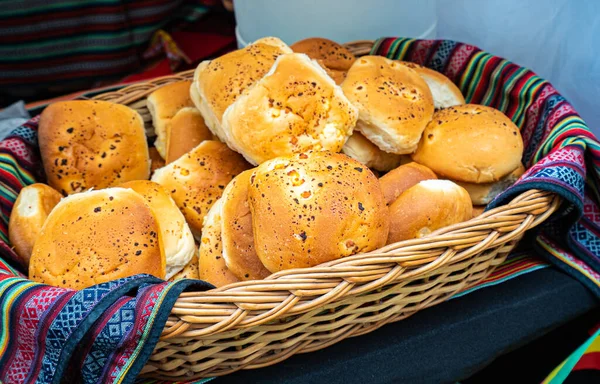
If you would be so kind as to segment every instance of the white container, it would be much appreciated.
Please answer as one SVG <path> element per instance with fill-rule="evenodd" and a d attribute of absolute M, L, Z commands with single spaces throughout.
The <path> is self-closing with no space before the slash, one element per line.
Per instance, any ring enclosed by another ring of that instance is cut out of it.
<path fill-rule="evenodd" d="M 277 36 L 289 45 L 301 39 L 315 36 L 328 38 L 341 43 L 355 40 L 374 39 L 390 36 L 400 36 L 426 39 L 436 37 L 437 18 L 436 9 L 437 0 L 268 0 L 234 0 L 234 6 L 237 25 L 236 34 L 239 48 L 264 36 Z"/>

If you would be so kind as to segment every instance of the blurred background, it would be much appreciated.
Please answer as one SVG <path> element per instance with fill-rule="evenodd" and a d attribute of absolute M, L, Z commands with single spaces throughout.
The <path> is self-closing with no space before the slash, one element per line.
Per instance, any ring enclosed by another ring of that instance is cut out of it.
<path fill-rule="evenodd" d="M 11 109 L 11 116 L 35 112 L 50 99 L 93 89 L 105 90 L 116 84 L 129 83 L 193 68 L 202 60 L 216 56 L 267 35 L 278 36 L 289 44 L 306 37 L 321 36 L 340 42 L 391 36 L 451 39 L 472 44 L 531 69 L 551 82 L 575 107 L 596 134 L 600 134 L 600 109 L 596 105 L 600 97 L 600 21 L 600 0 L 514 0 L 492 1 L 468 0 L 298 0 L 176 0 L 91 0 L 76 2 L 69 0 L 5 0 L 0 3 L 0 109 L 22 100 Z"/>

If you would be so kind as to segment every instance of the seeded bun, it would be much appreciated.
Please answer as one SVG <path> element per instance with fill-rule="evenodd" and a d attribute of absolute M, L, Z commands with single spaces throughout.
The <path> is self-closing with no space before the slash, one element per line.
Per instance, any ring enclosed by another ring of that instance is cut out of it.
<path fill-rule="evenodd" d="M 472 219 L 472 204 L 468 194 L 463 188 L 448 180 L 423 180 L 403 193 L 389 206 L 390 228 L 387 244 L 425 236 L 436 230 L 450 225 Z"/>
<path fill-rule="evenodd" d="M 381 56 L 365 56 L 356 60 L 350 69 L 342 86 L 344 93 L 348 98 L 359 110 L 359 120 L 355 128 L 383 151 L 398 154 L 405 154 L 412 153 L 416 148 L 422 133 L 434 113 L 433 97 L 426 82 L 413 70 L 405 66 Z"/>
<path fill-rule="evenodd" d="M 8 229 L 9 237 L 10 242 L 25 267 L 28 267 L 34 244 L 48 216 L 54 207 L 58 204 L 62 197 L 60 193 L 45 184 L 37 183 L 25 187 L 21 190 L 13 206 L 10 217 Z"/>
<path fill-rule="evenodd" d="M 439 176 L 461 182 L 478 183 L 487 183 L 496 182 L 519 167 L 523 153 L 523 141 L 519 130 L 511 120 L 501 112 L 493 108 L 480 105 L 466 104 L 448 108 L 437 112 L 425 130 L 421 141 L 417 150 L 413 156 L 413 160 L 430 168 Z"/>
<path fill-rule="evenodd" d="M 428 85 L 433 97 L 435 109 L 442 109 L 457 105 L 465 104 L 465 100 L 460 90 L 451 80 L 441 73 L 423 66 L 410 62 L 399 61 L 399 63 L 408 67 L 416 71 Z"/>
<path fill-rule="evenodd" d="M 238 174 L 251 167 L 239 154 L 234 152 L 221 142 L 206 140 L 191 151 L 164 167 L 155 171 L 151 180 L 161 185 L 168 191 L 187 221 L 195 237 L 200 238 L 203 220 L 206 214 L 216 200 L 220 198 L 227 184 Z"/>
<path fill-rule="evenodd" d="M 219 199 L 211 208 L 205 217 L 199 249 L 199 275 L 200 279 L 208 282 L 217 287 L 219 287 L 240 281 L 236 277 L 227 267 L 224 259 L 222 255 L 222 239 L 221 235 L 222 225 L 221 215 L 220 214 L 222 201 Z"/>
<path fill-rule="evenodd" d="M 166 147 L 166 155 L 165 160 L 167 164 L 176 160 L 186 153 L 190 151 L 204 140 L 213 140 L 214 137 L 206 125 L 200 111 L 192 107 L 187 107 L 179 110 L 171 120 L 167 130 Z"/>
<path fill-rule="evenodd" d="M 252 216 L 248 201 L 248 193 L 250 180 L 253 170 L 248 170 L 240 174 L 228 184 L 223 194 L 221 215 L 222 219 L 222 231 L 223 257 L 228 268 L 239 280 L 262 280 L 271 274 L 263 265 L 255 250 L 252 223 Z"/>
<path fill-rule="evenodd" d="M 179 81 L 162 86 L 148 96 L 147 101 L 147 106 L 150 113 L 157 138 L 154 145 L 160 154 L 162 158 L 166 159 L 167 155 L 167 143 L 168 127 L 171 121 L 178 111 L 186 107 L 193 107 L 194 105 L 190 97 L 190 91 L 191 81 Z"/>
<path fill-rule="evenodd" d="M 248 199 L 252 215 L 255 249 L 264 266 L 272 273 L 285 269 L 310 267 L 342 257 L 379 248 L 385 243 L 389 228 L 387 210 L 379 182 L 369 169 L 362 164 L 342 154 L 327 152 L 311 152 L 284 158 L 277 158 L 262 164 L 252 173 Z"/>
<path fill-rule="evenodd" d="M 525 171 L 524 167 L 521 163 L 518 168 L 498 181 L 493 183 L 485 183 L 481 184 L 471 183 L 457 182 L 457 184 L 464 188 L 469 194 L 473 203 L 477 205 L 488 205 L 495 197 L 514 184 Z"/>
<path fill-rule="evenodd" d="M 435 173 L 425 166 L 413 162 L 401 166 L 391 171 L 384 175 L 379 179 L 386 203 L 388 205 L 392 203 L 404 192 L 415 185 L 424 180 L 437 179 Z"/>
<path fill-rule="evenodd" d="M 370 168 L 379 171 L 385 172 L 398 167 L 401 163 L 401 159 L 402 155 L 398 155 L 385 152 L 381 150 L 367 139 L 358 131 L 354 131 L 352 135 L 350 136 L 341 151 L 348 156 L 364 164 Z"/>
<path fill-rule="evenodd" d="M 150 274 L 164 279 L 166 265 L 159 220 L 142 196 L 130 189 L 120 188 L 109 188 L 103 190 L 83 192 L 62 199 L 49 215 L 34 246 L 29 269 L 29 278 L 34 281 L 66 288 L 81 289 L 97 284 L 138 274 Z"/>
<path fill-rule="evenodd" d="M 318 64 L 303 54 L 287 54 L 278 57 L 271 70 L 249 90 L 228 107 L 223 116 L 222 127 L 228 145 L 241 154 L 251 163 L 256 165 L 276 157 L 287 156 L 309 150 L 325 150 L 339 152 L 352 132 L 358 115 L 356 108 L 350 103 L 341 90 Z"/>
<path fill-rule="evenodd" d="M 56 102 L 48 106 L 41 115 L 38 134 L 41 155 L 49 186 L 66 195 L 94 188 L 99 189 L 114 186 L 130 180 L 149 179 L 150 162 L 143 121 L 138 112 L 125 106 L 103 101 L 76 100 Z"/>
<path fill-rule="evenodd" d="M 166 261 L 166 279 L 169 279 L 184 268 L 192 258 L 195 252 L 195 247 L 194 238 L 186 221 L 179 209 L 166 190 L 158 184 L 151 181 L 141 180 L 126 183 L 120 186 L 123 188 L 128 188 L 133 190 L 142 196 L 153 210 L 160 223 L 160 229 Z"/>
<path fill-rule="evenodd" d="M 303 53 L 315 60 L 325 68 L 330 76 L 338 85 L 342 83 L 345 78 L 348 71 L 357 58 L 345 47 L 333 41 L 322 38 L 308 38 L 297 42 L 289 47 L 296 53 Z"/>
<path fill-rule="evenodd" d="M 279 39 L 270 37 L 261 39 L 246 47 L 226 54 L 211 61 L 205 61 L 199 64 L 194 74 L 194 79 L 189 91 L 195 106 L 200 110 L 208 128 L 222 141 L 226 140 L 221 128 L 221 120 L 224 112 L 235 100 L 264 76 L 272 67 L 277 57 L 285 53 L 292 53 L 291 49 Z"/>
<path fill-rule="evenodd" d="M 149 154 L 151 162 L 151 174 L 153 174 L 155 170 L 161 168 L 165 165 L 165 161 L 160 155 L 156 149 L 155 147 L 150 147 L 149 150 Z"/>
<path fill-rule="evenodd" d="M 199 263 L 198 250 L 196 246 L 193 256 L 188 263 L 182 270 L 171 277 L 168 281 L 173 281 L 181 279 L 200 279 L 199 274 Z"/>

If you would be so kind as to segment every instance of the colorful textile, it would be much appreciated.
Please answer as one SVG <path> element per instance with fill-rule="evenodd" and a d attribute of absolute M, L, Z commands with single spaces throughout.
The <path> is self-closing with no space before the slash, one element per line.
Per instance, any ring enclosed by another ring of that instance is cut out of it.
<path fill-rule="evenodd" d="M 567 359 L 551 372 L 549 376 L 541 384 L 557 384 L 565 382 L 575 382 L 588 383 L 592 382 L 588 375 L 595 371 L 597 380 L 600 373 L 597 372 L 600 366 L 600 327 L 589 339 L 570 355 Z"/>
<path fill-rule="evenodd" d="M 476 47 L 451 41 L 440 41 L 384 38 L 377 41 L 371 52 L 393 59 L 412 61 L 442 72 L 458 85 L 468 102 L 492 106 L 504 112 L 521 130 L 525 146 L 523 162 L 529 169 L 517 182 L 488 205 L 489 209 L 505 204 L 525 190 L 536 189 L 551 191 L 560 195 L 564 200 L 559 211 L 538 228 L 532 244 L 537 254 L 580 281 L 600 297 L 600 156 L 600 143 L 568 102 L 546 81 L 537 76 L 532 72 L 506 60 L 484 52 Z M 586 368 L 600 371 L 600 359 L 586 359 Z M 597 336 L 589 342 L 595 345 L 600 341 Z M 565 368 L 559 366 L 560 372 L 565 373 Z"/>
<path fill-rule="evenodd" d="M 6 232 L 12 205 L 21 188 L 43 178 L 37 148 L 37 117 L 0 142 L 0 302 L 2 327 L 0 337 L 0 379 L 4 384 L 31 381 L 46 383 L 64 381 L 85 382 L 133 382 L 152 351 L 175 299 L 183 289 L 190 287 L 196 290 L 208 289 L 211 285 L 201 282 L 183 281 L 169 284 L 149 276 L 136 276 L 92 287 L 78 292 L 46 286 L 28 281 L 18 274 L 23 269 L 8 243 Z M 589 154 L 589 166 L 596 171 L 598 162 L 597 142 L 571 108 L 550 85 L 530 72 L 504 60 L 489 55 L 472 46 L 446 41 L 421 41 L 402 39 L 382 39 L 374 46 L 374 52 L 421 63 L 445 73 L 457 83 L 470 101 L 494 106 L 504 111 L 521 127 L 527 148 L 525 159 L 527 165 L 537 164 L 510 190 L 493 204 L 498 204 L 524 188 L 547 188 L 563 195 L 566 202 L 555 220 L 536 237 L 537 248 L 549 261 L 559 264 L 594 289 L 598 282 L 593 267 L 588 264 L 598 256 L 591 233 L 595 230 L 597 208 L 596 179 L 587 180 L 592 187 L 584 188 L 585 172 L 584 153 Z M 481 283 L 480 287 L 499 282 L 511 275 L 536 268 L 527 258 L 512 259 L 514 269 L 499 269 L 496 275 Z M 562 237 L 558 225 L 569 225 L 569 231 L 578 224 L 570 242 Z M 575 245 L 588 252 L 579 251 L 572 253 Z M 570 257 L 571 264 L 557 262 Z M 585 211 L 587 221 L 580 220 Z"/>

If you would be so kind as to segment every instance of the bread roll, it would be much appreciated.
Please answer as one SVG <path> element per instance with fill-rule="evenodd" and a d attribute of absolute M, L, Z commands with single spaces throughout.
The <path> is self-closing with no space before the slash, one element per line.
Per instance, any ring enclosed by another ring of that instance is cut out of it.
<path fill-rule="evenodd" d="M 238 174 L 251 167 L 239 154 L 234 152 L 221 142 L 205 140 L 191 151 L 164 167 L 155 171 L 151 180 L 161 185 L 167 190 L 185 217 L 195 237 L 200 238 L 203 220 L 205 215 L 216 200 L 220 198 L 227 184 Z"/>
<path fill-rule="evenodd" d="M 161 168 L 165 165 L 165 161 L 160 155 L 154 146 L 149 148 L 149 153 L 151 164 L 151 174 L 153 174 L 155 170 Z"/>
<path fill-rule="evenodd" d="M 389 153 L 404 154 L 412 153 L 416 148 L 422 133 L 433 114 L 434 108 L 432 95 L 426 82 L 413 70 L 396 62 L 380 56 L 365 56 L 356 60 L 348 72 L 346 79 L 342 85 L 344 93 L 348 98 L 359 110 L 359 118 L 356 129 L 382 150 Z"/>
<path fill-rule="evenodd" d="M 188 263 L 182 270 L 171 277 L 168 281 L 173 281 L 181 279 L 199 279 L 199 260 L 197 250 L 195 246 L 195 251 L 193 256 Z"/>
<path fill-rule="evenodd" d="M 279 55 L 292 52 L 290 48 L 277 38 L 263 38 L 244 48 L 226 54 L 211 61 L 204 61 L 196 68 L 192 85 L 190 89 L 190 94 L 195 106 L 200 110 L 208 128 L 222 141 L 226 140 L 221 128 L 221 120 L 224 112 L 235 100 L 264 76 L 270 69 Z"/>
<path fill-rule="evenodd" d="M 324 38 L 314 37 L 301 40 L 291 45 L 290 48 L 297 53 L 303 53 L 315 60 L 321 60 L 326 67 L 333 70 L 348 71 L 356 59 L 356 57 L 345 47 L 333 41 Z"/>
<path fill-rule="evenodd" d="M 368 168 L 362 164 L 342 154 L 315 151 L 284 158 L 278 158 L 261 164 L 252 174 L 248 200 L 252 214 L 255 249 L 264 266 L 272 272 L 293 268 L 309 267 L 342 257 L 379 248 L 385 243 L 388 232 L 388 213 L 379 182 Z"/>
<path fill-rule="evenodd" d="M 402 155 L 398 155 L 385 152 L 381 150 L 367 139 L 358 131 L 354 131 L 352 135 L 350 136 L 342 149 L 342 152 L 352 158 L 364 164 L 368 167 L 375 170 L 385 172 L 400 166 Z"/>
<path fill-rule="evenodd" d="M 167 155 L 167 137 L 168 127 L 172 119 L 180 109 L 187 107 L 193 107 L 194 105 L 190 97 L 190 91 L 191 81 L 179 81 L 162 86 L 150 94 L 147 99 L 147 106 L 150 113 L 157 138 L 154 145 L 162 158 L 166 159 Z"/>
<path fill-rule="evenodd" d="M 139 181 L 132 181 L 121 185 L 122 188 L 129 188 L 140 194 L 146 201 L 160 221 L 160 229 L 166 261 L 166 273 L 165 278 L 169 279 L 184 268 L 192 258 L 195 252 L 195 247 L 194 238 L 187 223 L 181 212 L 166 190 L 158 184 L 151 181 L 141 180 Z"/>
<path fill-rule="evenodd" d="M 467 104 L 452 107 L 436 112 L 432 121 L 428 124 L 418 148 L 413 155 L 413 160 L 430 168 L 439 176 L 461 182 L 478 183 L 489 183 L 497 181 L 514 170 L 520 165 L 523 152 L 523 141 L 519 130 L 511 120 L 501 112 L 493 108 L 480 105 Z"/>
<path fill-rule="evenodd" d="M 475 205 L 473 206 L 473 210 L 472 217 L 474 218 L 479 216 L 484 213 L 486 206 L 479 205 Z"/>
<path fill-rule="evenodd" d="M 202 236 L 200 241 L 199 254 L 199 275 L 200 279 L 208 282 L 218 287 L 237 282 L 239 281 L 233 273 L 228 269 L 222 256 L 222 239 L 221 235 L 222 225 L 221 214 L 221 202 L 220 198 L 211 208 L 204 219 L 204 225 L 202 229 Z"/>
<path fill-rule="evenodd" d="M 45 184 L 37 183 L 22 188 L 13 206 L 9 220 L 8 233 L 10 242 L 25 267 L 29 267 L 29 262 L 34 244 L 49 214 L 62 198 L 61 194 Z"/>
<path fill-rule="evenodd" d="M 401 166 L 391 171 L 384 175 L 379 179 L 386 203 L 388 205 L 392 203 L 405 191 L 424 180 L 437 179 L 437 176 L 429 168 L 413 162 Z"/>
<path fill-rule="evenodd" d="M 103 101 L 78 100 L 57 102 L 48 106 L 41 115 L 38 134 L 41 156 L 49 185 L 65 195 L 93 188 L 99 189 L 114 186 L 130 180 L 149 179 L 150 162 L 143 121 L 138 112 L 125 106 Z"/>
<path fill-rule="evenodd" d="M 248 201 L 248 193 L 250 180 L 253 170 L 248 170 L 240 174 L 228 184 L 223 194 L 221 215 L 222 219 L 222 231 L 223 257 L 228 268 L 239 280 L 262 280 L 271 274 L 263 265 L 255 250 L 252 223 L 252 216 Z"/>
<path fill-rule="evenodd" d="M 341 90 L 319 65 L 303 54 L 288 54 L 278 57 L 270 72 L 227 108 L 223 116 L 222 126 L 228 145 L 241 154 L 252 164 L 258 164 L 276 157 L 285 156 L 310 150 L 325 150 L 339 152 L 352 132 L 358 115 L 356 108 L 352 106 Z"/>
<path fill-rule="evenodd" d="M 389 206 L 390 228 L 387 243 L 389 244 L 405 240 L 426 236 L 436 230 L 450 225 L 472 219 L 472 204 L 468 194 L 463 188 L 448 180 L 423 180 L 403 193 Z"/>
<path fill-rule="evenodd" d="M 308 38 L 297 42 L 289 47 L 296 53 L 303 53 L 315 60 L 324 67 L 330 76 L 338 85 L 343 82 L 348 71 L 357 58 L 347 49 L 343 46 L 333 41 L 322 38 Z"/>
<path fill-rule="evenodd" d="M 63 199 L 51 212 L 34 246 L 29 269 L 29 278 L 34 281 L 66 288 L 81 289 L 97 284 L 133 275 L 145 273 L 164 279 L 166 265 L 159 219 L 147 204 L 142 196 L 132 190 L 123 188 L 109 188 L 96 191 L 91 191 L 75 194 Z"/>
<path fill-rule="evenodd" d="M 203 141 L 215 139 L 206 125 L 200 111 L 192 107 L 187 107 L 179 110 L 171 120 L 167 130 L 166 147 L 166 155 L 165 159 L 167 164 L 176 160 L 186 153 L 190 151 Z"/>
<path fill-rule="evenodd" d="M 525 171 L 524 165 L 520 164 L 518 168 L 498 181 L 491 183 L 486 183 L 478 184 L 474 183 L 456 182 L 459 185 L 464 188 L 469 194 L 473 203 L 477 205 L 486 205 L 492 201 L 495 197 L 514 184 Z"/>
<path fill-rule="evenodd" d="M 428 85 L 433 97 L 435 109 L 442 109 L 457 105 L 465 104 L 465 100 L 460 90 L 451 80 L 441 73 L 423 66 L 410 62 L 400 61 L 400 64 L 404 65 L 416 71 Z"/>

